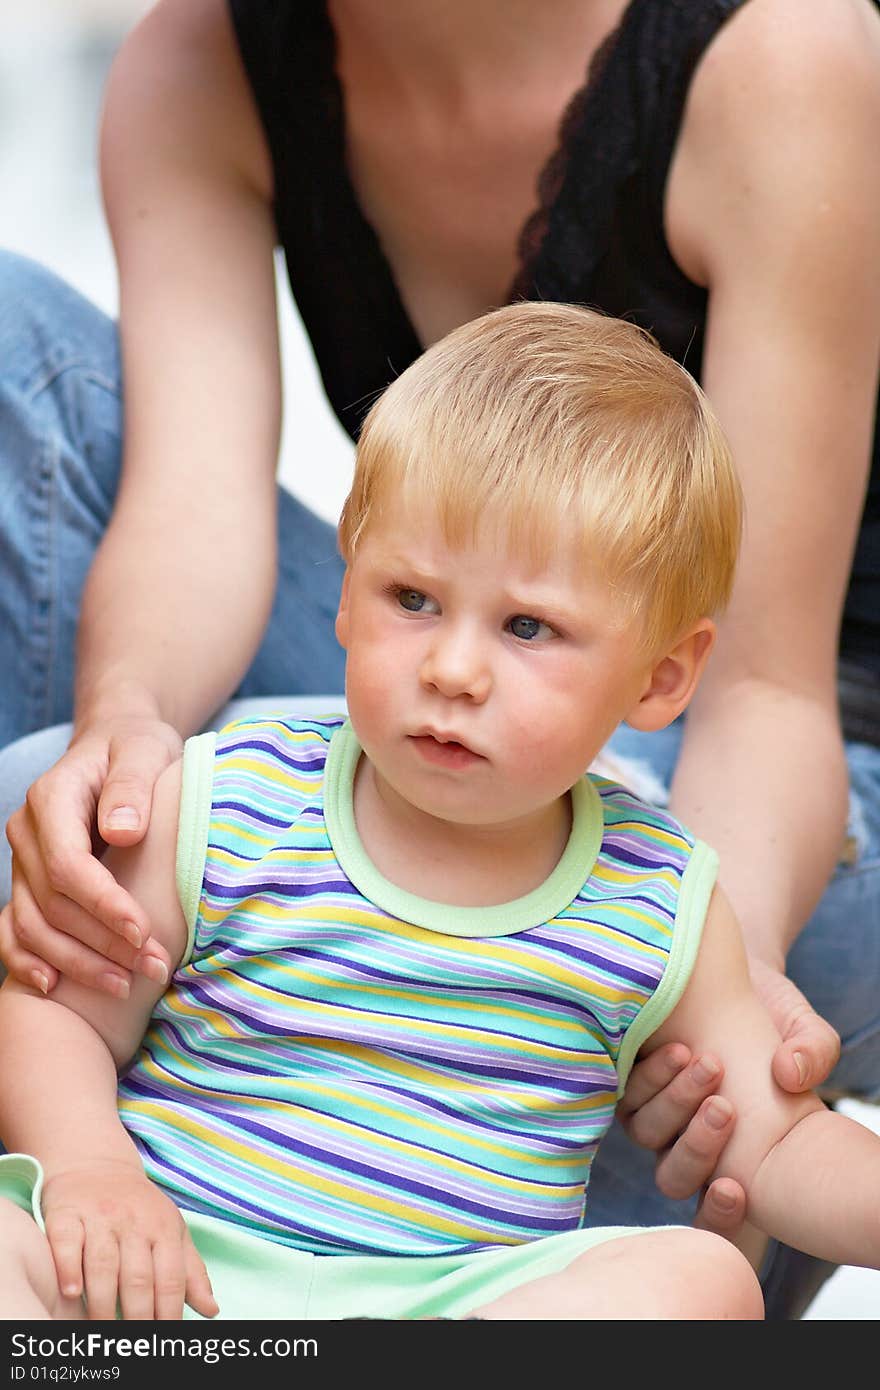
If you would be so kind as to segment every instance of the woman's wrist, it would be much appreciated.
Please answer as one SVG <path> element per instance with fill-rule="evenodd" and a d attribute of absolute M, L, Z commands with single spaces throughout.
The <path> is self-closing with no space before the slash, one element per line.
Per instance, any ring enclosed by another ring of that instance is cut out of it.
<path fill-rule="evenodd" d="M 159 723 L 166 722 L 158 698 L 142 683 L 129 677 L 106 675 L 77 691 L 74 714 L 74 739 L 90 728 L 138 722 Z"/>

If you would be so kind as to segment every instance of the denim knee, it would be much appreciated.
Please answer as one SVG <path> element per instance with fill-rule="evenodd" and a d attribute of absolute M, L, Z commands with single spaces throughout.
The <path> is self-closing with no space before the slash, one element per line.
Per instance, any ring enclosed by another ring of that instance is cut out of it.
<path fill-rule="evenodd" d="M 114 322 L 70 285 L 44 265 L 20 254 L 0 248 L 0 378 L 30 398 L 38 395 L 48 380 L 71 363 L 85 364 L 115 386 L 119 378 L 117 336 Z"/>

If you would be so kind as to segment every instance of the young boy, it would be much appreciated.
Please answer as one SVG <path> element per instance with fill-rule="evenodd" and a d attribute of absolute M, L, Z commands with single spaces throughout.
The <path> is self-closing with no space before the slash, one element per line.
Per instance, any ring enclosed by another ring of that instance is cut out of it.
<path fill-rule="evenodd" d="M 750 986 L 736 923 L 716 881 L 716 856 L 669 816 L 587 769 L 621 719 L 647 731 L 667 725 L 686 708 L 708 657 L 733 575 L 741 522 L 739 488 L 720 429 L 698 387 L 635 328 L 579 309 L 534 303 L 506 308 L 451 334 L 407 370 L 369 412 L 339 536 L 347 568 L 336 628 L 346 652 L 349 720 L 251 719 L 194 739 L 160 782 L 146 842 L 112 854 L 112 873 L 146 906 L 178 968 L 166 992 L 140 977 L 126 1003 L 63 982 L 50 998 L 9 980 L 0 994 L 0 1133 L 14 1154 L 2 1161 L 0 1302 L 8 1318 L 79 1316 L 83 1292 L 94 1316 L 177 1317 L 185 1299 L 198 1314 L 235 1317 L 760 1318 L 760 1286 L 735 1246 L 702 1231 L 581 1228 L 591 1161 L 636 1055 L 672 1039 L 720 1054 L 739 1123 L 716 1171 L 744 1184 L 754 1225 L 830 1260 L 880 1266 L 880 1139 L 808 1096 L 784 1095 L 770 1078 L 776 1032 Z"/>

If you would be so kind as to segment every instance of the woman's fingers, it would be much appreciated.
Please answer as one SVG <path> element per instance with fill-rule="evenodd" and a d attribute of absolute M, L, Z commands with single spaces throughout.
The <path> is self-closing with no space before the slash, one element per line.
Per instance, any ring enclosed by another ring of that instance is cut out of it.
<path fill-rule="evenodd" d="M 773 1019 L 782 1040 L 775 1053 L 772 1066 L 774 1079 L 786 1092 L 797 1093 L 822 1086 L 838 1061 L 840 1053 L 840 1037 L 827 1021 L 815 1012 L 807 999 L 780 968 L 750 955 L 749 964 L 752 984 Z"/>
<path fill-rule="evenodd" d="M 0 960 L 8 973 L 21 983 L 37 989 L 46 995 L 57 983 L 58 976 L 55 970 L 39 957 L 20 946 L 16 936 L 12 907 L 9 903 L 0 914 Z"/>
<path fill-rule="evenodd" d="M 693 1226 L 709 1231 L 735 1241 L 746 1220 L 746 1195 L 744 1189 L 732 1178 L 719 1178 L 708 1187 L 701 1202 Z"/>
<path fill-rule="evenodd" d="M 651 1094 L 650 1085 L 655 1076 L 641 1078 L 640 1087 L 630 1095 L 629 1086 L 619 1112 L 621 1121 L 630 1138 L 640 1146 L 659 1151 L 672 1145 L 685 1131 L 705 1100 L 717 1090 L 723 1075 L 721 1063 L 711 1053 L 692 1058 L 685 1048 L 688 1059 L 687 1064 L 676 1071 L 671 1070 L 680 1061 L 681 1053 L 676 1051 L 672 1059 L 666 1059 L 667 1072 L 671 1075 L 665 1086 Z M 634 1099 L 642 1102 L 636 1107 L 633 1103 Z"/>
<path fill-rule="evenodd" d="M 658 1162 L 656 1170 L 656 1184 L 661 1192 L 672 1199 L 685 1199 L 695 1194 L 708 1182 L 734 1129 L 735 1117 L 732 1105 L 723 1097 L 711 1096 L 704 1101 L 679 1137 Z"/>
<path fill-rule="evenodd" d="M 637 1111 L 665 1089 L 691 1060 L 691 1052 L 684 1044 L 672 1043 L 660 1047 L 638 1061 L 633 1067 L 626 1085 L 625 1092 L 618 1107 L 618 1116 L 622 1119 Z"/>
<path fill-rule="evenodd" d="M 809 1009 L 797 1018 L 789 1033 L 775 1053 L 772 1065 L 773 1077 L 783 1089 L 790 1092 L 799 1092 L 822 1087 L 840 1057 L 840 1037 L 830 1024 L 813 1010 Z"/>
<path fill-rule="evenodd" d="M 151 814 L 153 790 L 160 775 L 181 750 L 181 739 L 170 726 L 156 722 L 142 732 L 111 739 L 109 749 L 109 765 L 97 805 L 97 821 L 99 833 L 107 843 L 125 847 L 139 842 L 146 830 Z"/>
<path fill-rule="evenodd" d="M 149 923 L 143 910 L 94 855 L 91 836 L 92 807 L 78 809 L 75 802 L 68 803 L 54 794 L 40 794 L 35 786 L 28 794 L 28 803 L 9 818 L 7 834 L 13 853 L 13 878 L 26 882 L 43 915 L 53 926 L 63 931 L 69 929 L 61 919 L 72 907 L 138 950 L 149 933 Z M 72 923 L 73 931 L 83 918 L 78 916 Z"/>
<path fill-rule="evenodd" d="M 19 973 L 17 956 L 7 957 L 4 950 L 3 958 L 7 968 L 21 980 L 47 992 L 55 983 L 59 974 L 120 998 L 128 997 L 130 986 L 130 973 L 123 967 L 115 965 L 104 954 L 63 931 L 57 930 L 47 922 L 26 881 L 16 876 L 13 880 L 13 892 L 10 907 L 11 929 L 15 942 L 26 958 L 38 960 L 31 979 Z M 83 929 L 87 939 L 97 939 L 101 945 L 107 945 L 108 931 L 102 924 L 91 922 Z M 54 978 L 48 977 L 43 961 L 51 963 Z M 45 989 L 40 979 L 45 979 Z"/>

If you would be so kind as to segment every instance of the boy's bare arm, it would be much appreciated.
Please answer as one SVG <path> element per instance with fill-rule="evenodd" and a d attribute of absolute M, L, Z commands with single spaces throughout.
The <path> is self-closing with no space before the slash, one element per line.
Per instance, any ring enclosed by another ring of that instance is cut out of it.
<path fill-rule="evenodd" d="M 740 928 L 722 890 L 715 888 L 695 968 L 682 1000 L 646 1046 L 648 1051 L 670 1040 L 681 1040 L 693 1047 L 708 1048 L 724 1059 L 725 1069 L 720 1092 L 732 1102 L 739 1120 L 712 1178 L 731 1177 L 743 1185 L 747 1195 L 747 1218 L 755 1227 L 791 1245 L 834 1262 L 880 1267 L 880 1139 L 864 1127 L 828 1110 L 813 1093 L 797 1095 L 782 1091 L 772 1076 L 772 1060 L 779 1042 L 778 1031 L 750 982 Z"/>
<path fill-rule="evenodd" d="M 50 998 L 9 977 L 0 991 L 0 1048 L 5 1061 L 0 1080 L 0 1132 L 8 1149 L 38 1157 L 44 1169 L 43 1214 L 61 1284 L 68 1295 L 86 1291 L 91 1317 L 114 1317 L 118 1293 L 124 1317 L 180 1317 L 184 1296 L 209 1315 L 216 1311 L 207 1278 L 174 1205 L 146 1179 L 137 1150 L 119 1121 L 116 1102 L 118 1070 L 135 1052 L 162 986 L 138 976 L 129 1000 L 114 999 L 64 979 Z M 133 849 L 112 851 L 114 872 L 150 906 L 171 959 L 179 962 L 185 948 L 186 927 L 175 890 L 175 848 L 180 786 L 180 763 L 165 772 L 157 785 L 153 816 L 147 838 Z"/>

